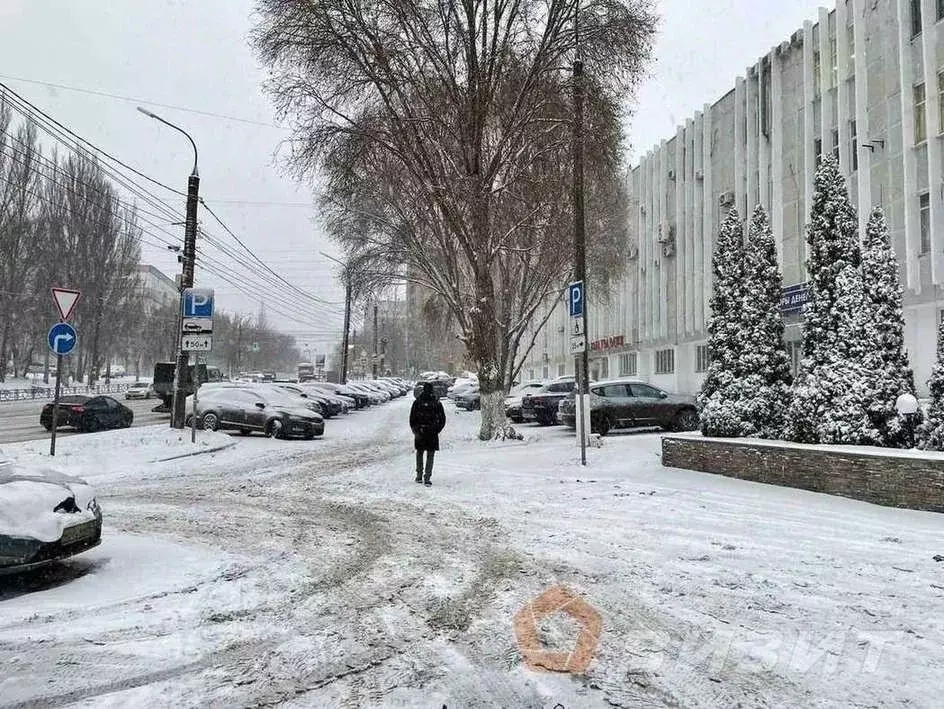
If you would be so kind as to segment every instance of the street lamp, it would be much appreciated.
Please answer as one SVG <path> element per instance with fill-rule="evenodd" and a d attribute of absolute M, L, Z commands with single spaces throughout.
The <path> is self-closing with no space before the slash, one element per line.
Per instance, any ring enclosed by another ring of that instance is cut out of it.
<path fill-rule="evenodd" d="M 180 429 L 184 428 L 185 408 L 185 397 L 180 396 L 180 386 L 182 373 L 189 364 L 189 352 L 182 351 L 181 322 L 183 315 L 183 299 L 185 289 L 193 288 L 194 280 L 195 246 L 197 227 L 197 216 L 199 181 L 198 168 L 198 151 L 193 138 L 183 129 L 152 112 L 139 106 L 137 110 L 143 114 L 183 134 L 188 140 L 193 148 L 194 158 L 193 167 L 188 179 L 183 257 L 177 332 L 177 360 L 174 379 L 173 402 L 171 416 L 171 427 Z M 195 385 L 198 378 L 196 366 L 191 381 Z M 193 414 L 196 420 L 196 407 Z"/>
<path fill-rule="evenodd" d="M 919 406 L 918 401 L 915 396 L 909 393 L 904 393 L 897 398 L 895 406 L 898 413 L 903 416 L 906 422 L 909 434 L 910 445 L 911 449 L 915 447 L 915 427 L 914 423 Z"/>

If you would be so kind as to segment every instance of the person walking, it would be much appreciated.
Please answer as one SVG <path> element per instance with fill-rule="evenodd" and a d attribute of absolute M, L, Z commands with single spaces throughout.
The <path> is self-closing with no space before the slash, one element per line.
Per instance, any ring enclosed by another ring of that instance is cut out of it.
<path fill-rule="evenodd" d="M 424 382 L 422 391 L 412 404 L 410 415 L 410 426 L 414 435 L 416 454 L 416 473 L 415 482 L 431 486 L 431 477 L 435 453 L 439 448 L 439 434 L 445 426 L 446 421 L 443 406 L 436 396 L 431 382 Z M 424 452 L 426 453 L 424 469 Z"/>

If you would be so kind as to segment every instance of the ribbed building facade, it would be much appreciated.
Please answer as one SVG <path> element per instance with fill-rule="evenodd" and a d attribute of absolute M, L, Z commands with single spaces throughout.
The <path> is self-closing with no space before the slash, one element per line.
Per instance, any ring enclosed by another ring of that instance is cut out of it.
<path fill-rule="evenodd" d="M 798 364 L 802 306 L 805 296 L 805 231 L 816 165 L 821 154 L 837 155 L 854 205 L 858 208 L 861 234 L 873 205 L 884 207 L 900 265 L 905 295 L 906 342 L 921 394 L 934 361 L 936 328 L 944 307 L 944 209 L 942 171 L 942 133 L 944 118 L 944 0 L 840 0 L 749 67 L 726 96 L 695 113 L 674 134 L 649 150 L 630 171 L 631 210 L 628 219 L 633 241 L 624 273 L 607 302 L 591 302 L 588 312 L 592 377 L 635 375 L 673 392 L 696 393 L 708 362 L 705 325 L 708 320 L 714 235 L 727 211 L 734 206 L 746 220 L 758 203 L 769 211 L 784 282 L 783 308 L 788 348 Z M 574 371 L 568 312 L 560 303 L 524 368 L 523 377 L 551 377 Z"/>

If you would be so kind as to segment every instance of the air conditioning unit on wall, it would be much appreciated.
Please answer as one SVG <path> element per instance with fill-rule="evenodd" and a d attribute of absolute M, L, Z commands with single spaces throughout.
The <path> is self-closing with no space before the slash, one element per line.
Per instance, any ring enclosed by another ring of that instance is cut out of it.
<path fill-rule="evenodd" d="M 732 206 L 735 200 L 735 196 L 733 191 L 729 191 L 722 193 L 719 197 L 719 204 L 722 206 Z"/>
<path fill-rule="evenodd" d="M 666 222 L 659 224 L 658 241 L 662 247 L 662 255 L 667 258 L 675 255 L 675 240 L 676 230 L 675 225 L 671 225 Z"/>
<path fill-rule="evenodd" d="M 628 253 L 627 255 L 629 260 L 636 260 L 638 257 L 638 246 L 635 244 L 631 244 L 628 249 Z"/>
<path fill-rule="evenodd" d="M 676 180 L 676 173 L 674 169 L 669 169 L 668 172 L 668 178 L 671 182 Z"/>

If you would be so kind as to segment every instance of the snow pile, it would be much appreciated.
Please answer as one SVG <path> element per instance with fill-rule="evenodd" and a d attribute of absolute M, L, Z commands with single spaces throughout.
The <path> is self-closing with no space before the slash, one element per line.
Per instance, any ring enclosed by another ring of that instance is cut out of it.
<path fill-rule="evenodd" d="M 31 538 L 46 542 L 54 541 L 60 538 L 65 527 L 93 520 L 95 516 L 91 503 L 94 498 L 94 490 L 80 479 L 49 469 L 20 470 L 10 461 L 0 461 L 0 535 Z M 58 512 L 53 511 L 69 497 L 73 497 L 78 512 L 66 510 Z"/>
<path fill-rule="evenodd" d="M 102 432 L 92 435 L 67 436 L 57 439 L 55 457 L 49 457 L 49 440 L 45 439 L 4 446 L 5 457 L 16 461 L 19 472 L 52 469 L 86 478 L 130 469 L 153 463 L 220 450 L 233 445 L 238 440 L 224 433 L 198 430 L 195 443 L 191 443 L 191 429 L 172 429 L 163 425 L 156 425 Z"/>

